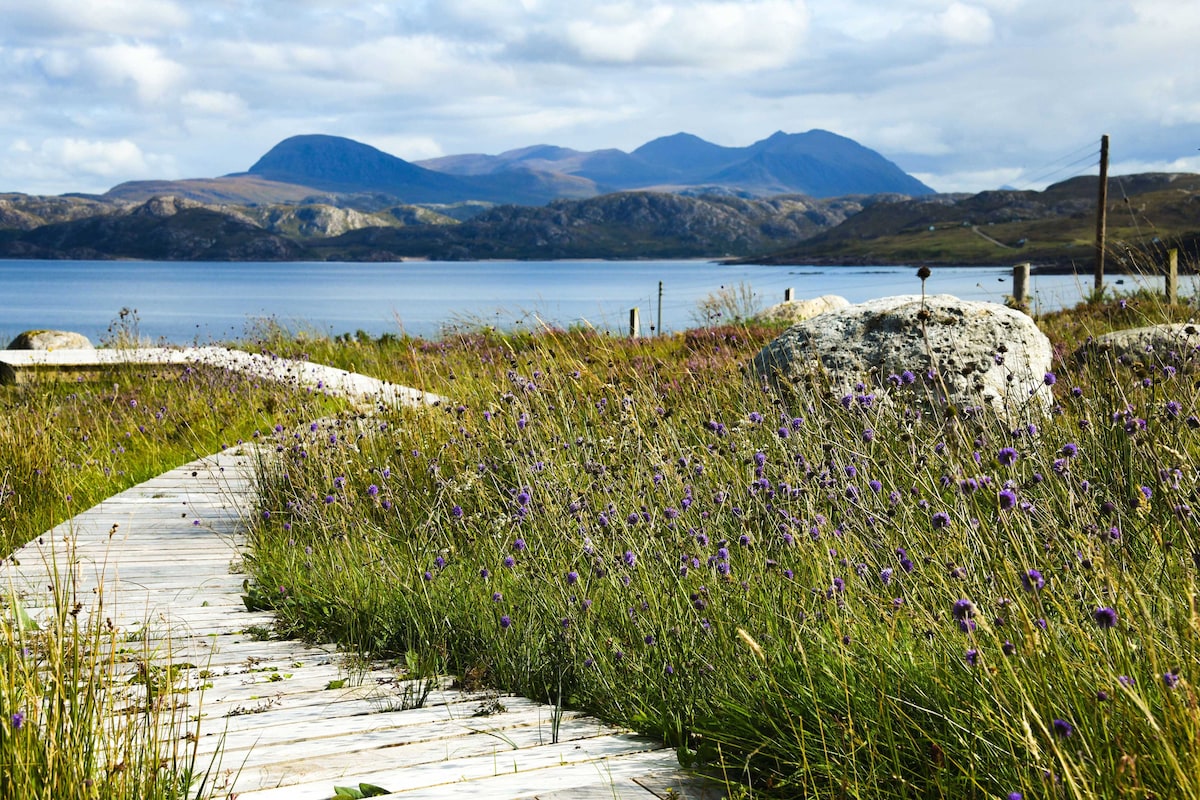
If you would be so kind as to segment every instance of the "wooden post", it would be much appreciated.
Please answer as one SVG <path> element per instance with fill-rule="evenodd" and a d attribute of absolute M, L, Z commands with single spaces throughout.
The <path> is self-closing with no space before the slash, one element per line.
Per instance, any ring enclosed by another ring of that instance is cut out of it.
<path fill-rule="evenodd" d="M 635 307 L 630 310 L 629 321 L 629 334 L 630 338 L 640 338 L 640 324 L 639 311 L 638 307 Z"/>
<path fill-rule="evenodd" d="M 1016 306 L 1023 309 L 1027 307 L 1028 303 L 1028 287 L 1031 265 L 1028 261 L 1014 266 L 1013 271 L 1013 298 Z"/>
<path fill-rule="evenodd" d="M 657 335 L 661 335 L 663 327 L 662 314 L 663 286 L 661 279 L 658 283 L 658 302 L 655 333 Z"/>
<path fill-rule="evenodd" d="M 1174 305 L 1178 303 L 1178 250 L 1173 248 L 1168 251 L 1168 261 L 1166 270 L 1165 281 L 1166 297 L 1168 304 Z"/>
<path fill-rule="evenodd" d="M 784 290 L 784 302 L 792 302 L 794 299 L 794 288 L 789 287 Z"/>
<path fill-rule="evenodd" d="M 1104 280 L 1104 268 L 1106 240 L 1107 173 L 1108 169 L 1109 139 L 1108 134 L 1101 136 L 1100 167 L 1096 232 L 1094 287 L 1098 299 L 1103 290 Z"/>

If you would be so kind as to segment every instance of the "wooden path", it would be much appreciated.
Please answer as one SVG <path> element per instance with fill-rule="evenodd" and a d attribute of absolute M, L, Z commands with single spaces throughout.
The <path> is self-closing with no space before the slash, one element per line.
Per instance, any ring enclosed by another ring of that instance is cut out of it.
<path fill-rule="evenodd" d="M 184 348 L 72 349 L 46 351 L 28 350 L 0 350 L 0 384 L 17 382 L 33 375 L 57 372 L 86 372 L 128 364 L 184 367 L 202 365 L 229 369 L 299 387 L 315 388 L 346 397 L 356 402 L 394 404 L 436 403 L 445 400 L 440 396 L 324 365 L 270 356 L 214 346 Z"/>
<path fill-rule="evenodd" d="M 83 613 L 112 619 L 131 641 L 130 674 L 147 653 L 156 663 L 174 665 L 186 712 L 198 737 L 198 769 L 217 762 L 217 780 L 205 795 L 246 800 L 332 798 L 335 785 L 374 784 L 401 798 L 536 798 L 562 800 L 689 798 L 708 800 L 723 796 L 719 790 L 679 771 L 674 750 L 571 711 L 555 720 L 555 709 L 517 696 L 456 689 L 449 676 L 422 682 L 384 665 L 361 665 L 332 648 L 271 639 L 272 614 L 245 610 L 240 566 L 245 518 L 254 511 L 256 452 L 249 445 L 195 461 L 112 497 L 25 545 L 0 567 L 0 592 L 13 592 L 36 619 L 53 613 L 52 585 L 63 586 L 67 571 L 74 577 L 74 598 Z"/>

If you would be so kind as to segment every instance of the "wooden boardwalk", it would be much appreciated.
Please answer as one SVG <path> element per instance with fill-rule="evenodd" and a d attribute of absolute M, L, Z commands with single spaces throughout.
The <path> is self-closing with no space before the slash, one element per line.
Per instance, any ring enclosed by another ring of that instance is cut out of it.
<path fill-rule="evenodd" d="M 449 676 L 420 681 L 385 665 L 363 665 L 334 649 L 269 638 L 273 615 L 244 609 L 241 567 L 244 521 L 254 510 L 256 451 L 248 446 L 195 461 L 116 495 L 23 546 L 0 566 L 0 592 L 12 591 L 35 618 L 53 613 L 52 587 L 71 574 L 81 613 L 111 618 L 131 643 L 130 674 L 141 659 L 174 665 L 185 713 L 198 737 L 199 769 L 218 763 L 217 781 L 206 788 L 206 796 L 246 800 L 330 798 L 339 785 L 375 784 L 402 798 L 536 798 L 566 800 L 722 797 L 720 790 L 679 771 L 674 750 L 571 711 L 556 720 L 554 708 L 516 696 L 456 689 Z M 431 398 L 406 389 L 403 402 Z"/>

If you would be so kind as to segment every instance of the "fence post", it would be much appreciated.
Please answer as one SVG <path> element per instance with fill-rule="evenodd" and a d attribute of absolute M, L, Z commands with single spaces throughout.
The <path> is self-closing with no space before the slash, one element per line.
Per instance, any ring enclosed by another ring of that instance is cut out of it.
<path fill-rule="evenodd" d="M 794 299 L 794 288 L 789 287 L 784 289 L 784 302 L 792 302 Z"/>
<path fill-rule="evenodd" d="M 1165 281 L 1166 297 L 1168 304 L 1178 304 L 1178 250 L 1173 248 L 1168 251 L 1168 261 L 1166 270 Z"/>
<path fill-rule="evenodd" d="M 638 307 L 635 307 L 630 310 L 629 319 L 629 334 L 630 338 L 640 338 L 640 320 Z"/>
<path fill-rule="evenodd" d="M 1030 274 L 1031 265 L 1028 261 L 1014 266 L 1013 271 L 1013 298 L 1016 306 L 1023 309 L 1027 307 L 1028 303 L 1028 285 Z"/>

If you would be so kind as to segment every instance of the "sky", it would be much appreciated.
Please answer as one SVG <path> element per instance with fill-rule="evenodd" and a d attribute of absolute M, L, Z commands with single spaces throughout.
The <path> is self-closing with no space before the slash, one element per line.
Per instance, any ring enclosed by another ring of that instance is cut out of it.
<path fill-rule="evenodd" d="M 830 130 L 876 150 L 938 191 L 978 191 L 1006 186 L 1035 189 L 1079 174 L 1097 174 L 1100 136 L 1111 136 L 1111 175 L 1150 171 L 1200 172 L 1200 0 L 365 0 L 0 0 L 0 190 L 39 194 L 102 192 L 126 180 L 210 177 L 246 170 L 273 145 L 290 135 L 318 133 L 346 136 L 410 161 L 451 154 L 491 153 L 542 143 L 583 150 L 617 148 L 628 152 L 657 137 L 685 131 L 723 146 L 745 146 L 781 131 Z"/>

